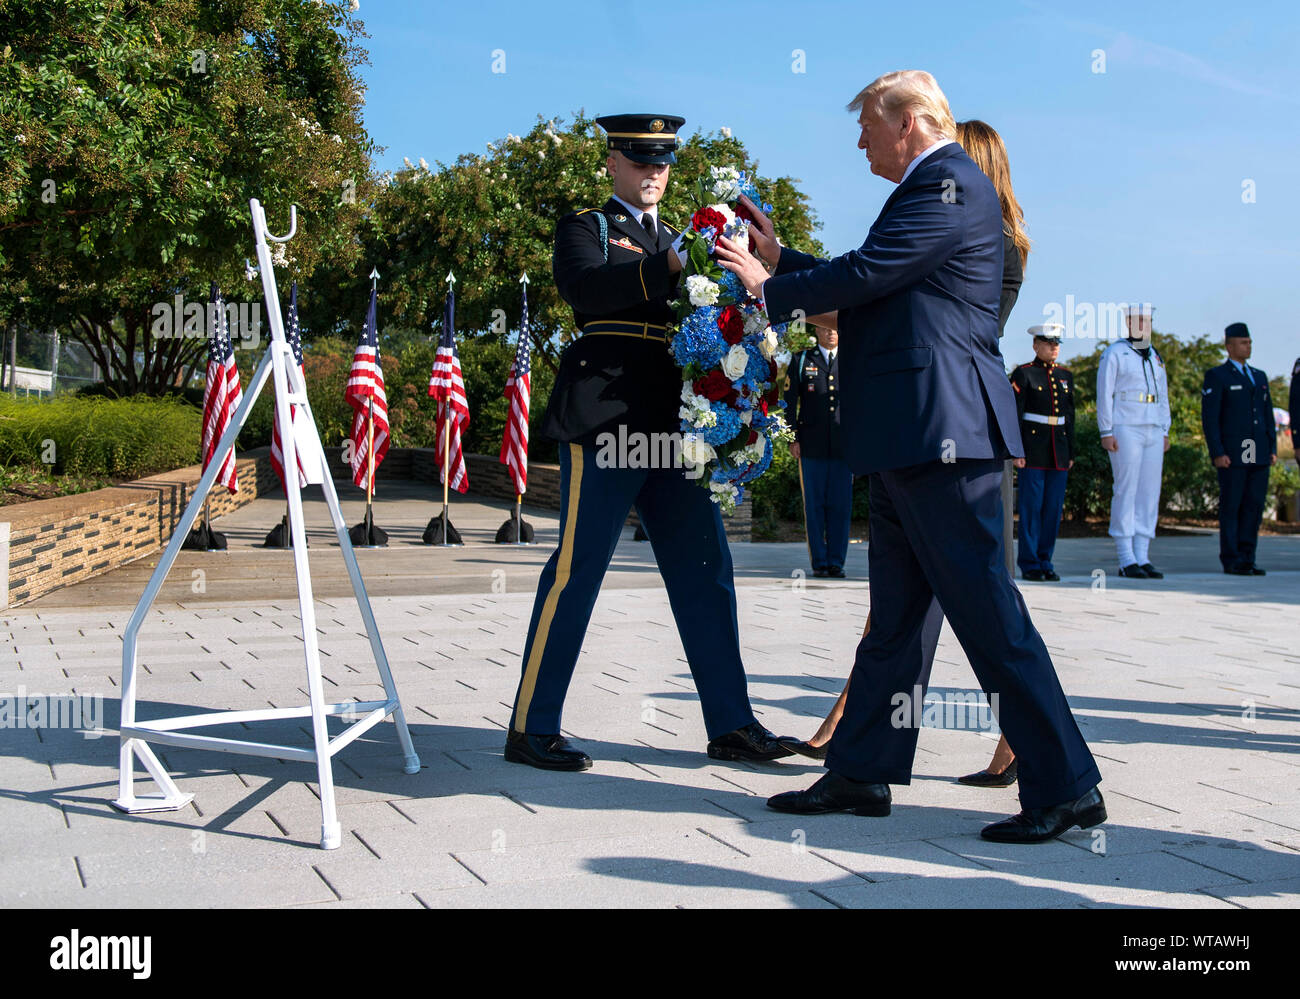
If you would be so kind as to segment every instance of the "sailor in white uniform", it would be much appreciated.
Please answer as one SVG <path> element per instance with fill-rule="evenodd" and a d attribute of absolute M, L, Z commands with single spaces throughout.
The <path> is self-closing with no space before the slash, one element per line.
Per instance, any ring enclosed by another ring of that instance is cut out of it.
<path fill-rule="evenodd" d="M 1156 531 L 1164 452 L 1168 450 L 1171 419 L 1165 364 L 1151 342 L 1153 306 L 1141 303 L 1124 309 L 1128 335 L 1103 351 L 1097 378 L 1097 421 L 1103 447 L 1109 454 L 1114 482 L 1109 533 L 1115 540 L 1121 575 L 1130 578 L 1163 578 L 1149 560 L 1149 545 Z"/>

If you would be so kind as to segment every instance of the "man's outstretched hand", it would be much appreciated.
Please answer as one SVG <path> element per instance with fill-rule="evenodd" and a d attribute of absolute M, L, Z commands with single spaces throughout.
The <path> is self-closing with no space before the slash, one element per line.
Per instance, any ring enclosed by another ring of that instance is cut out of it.
<path fill-rule="evenodd" d="M 726 237 L 718 237 L 715 248 L 715 256 L 718 263 L 738 276 L 750 294 L 757 299 L 762 299 L 762 287 L 770 274 L 757 257 Z"/>
<path fill-rule="evenodd" d="M 774 268 L 780 256 L 781 248 L 770 220 L 747 196 L 742 194 L 739 202 L 745 209 L 745 214 L 751 218 L 750 234 L 757 255 L 769 266 Z"/>

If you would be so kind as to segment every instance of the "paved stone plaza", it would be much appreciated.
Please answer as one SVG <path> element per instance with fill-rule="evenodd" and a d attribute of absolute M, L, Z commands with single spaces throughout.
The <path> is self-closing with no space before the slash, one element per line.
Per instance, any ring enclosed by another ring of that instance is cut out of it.
<path fill-rule="evenodd" d="M 696 697 L 649 548 L 625 535 L 598 604 L 566 709 L 565 728 L 597 761 L 586 774 L 551 774 L 503 762 L 501 752 L 537 575 L 556 538 L 555 514 L 529 510 L 540 544 L 525 549 L 490 544 L 506 506 L 460 501 L 454 514 L 467 546 L 432 550 L 417 543 L 433 508 L 426 491 L 394 483 L 376 517 L 393 535 L 389 550 L 358 553 L 423 768 L 407 777 L 390 722 L 341 752 L 334 767 L 343 847 L 322 852 L 315 768 L 308 764 L 159 747 L 161 756 L 193 803 L 179 812 L 126 816 L 115 812 L 121 632 L 156 558 L 0 613 L 0 693 L 103 695 L 103 738 L 66 730 L 0 729 L 0 906 L 268 906 L 1295 907 L 1300 901 L 1300 537 L 1264 538 L 1259 559 L 1270 575 L 1244 579 L 1218 574 L 1213 535 L 1157 539 L 1151 556 L 1170 575 L 1162 582 L 1117 579 L 1108 539 L 1062 540 L 1057 553 L 1063 583 L 1021 585 L 1102 771 L 1110 822 L 1038 847 L 1010 847 L 979 840 L 980 825 L 1018 810 L 1014 791 L 965 788 L 951 779 L 984 766 L 994 744 L 992 735 L 928 727 L 921 735 L 914 784 L 896 789 L 890 818 L 781 816 L 765 808 L 766 796 L 812 783 L 821 770 L 807 761 L 735 766 L 708 761 Z M 141 636 L 140 716 L 149 719 L 203 710 L 307 703 L 290 554 L 254 548 L 284 507 L 267 498 L 217 523 L 232 538 L 229 552 L 182 554 Z M 774 732 L 808 737 L 844 682 L 868 606 L 865 545 L 852 546 L 848 581 L 801 579 L 806 557 L 802 545 L 734 545 L 743 639 L 755 711 Z M 308 504 L 326 697 L 332 701 L 376 699 L 381 689 L 321 503 Z M 931 688 L 940 693 L 976 688 L 960 647 L 945 628 Z M 206 730 L 217 734 L 309 745 L 308 724 L 296 722 Z M 354 490 L 344 500 L 350 524 L 360 518 Z"/>

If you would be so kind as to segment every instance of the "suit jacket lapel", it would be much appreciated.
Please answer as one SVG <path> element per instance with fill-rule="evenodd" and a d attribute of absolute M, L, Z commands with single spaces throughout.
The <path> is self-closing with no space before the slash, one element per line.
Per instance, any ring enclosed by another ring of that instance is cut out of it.
<path fill-rule="evenodd" d="M 605 204 L 604 209 L 609 221 L 611 229 L 615 229 L 622 235 L 629 237 L 641 247 L 652 252 L 658 252 L 658 238 L 652 240 L 645 228 L 637 222 L 636 218 L 618 201 L 611 197 Z M 624 222 L 617 221 L 619 216 L 623 216 Z"/>

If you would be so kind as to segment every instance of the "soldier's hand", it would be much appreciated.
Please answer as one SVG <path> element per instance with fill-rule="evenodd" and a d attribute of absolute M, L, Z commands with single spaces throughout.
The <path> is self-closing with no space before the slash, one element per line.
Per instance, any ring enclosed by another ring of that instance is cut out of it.
<path fill-rule="evenodd" d="M 1118 452 L 1118 443 L 1114 436 L 1103 436 L 1101 439 L 1101 444 L 1104 450 L 1111 452 Z"/>
<path fill-rule="evenodd" d="M 1170 440 L 1168 436 L 1165 436 L 1163 442 L 1163 451 L 1167 453 L 1170 448 Z"/>
<path fill-rule="evenodd" d="M 801 448 L 798 441 L 792 441 L 789 446 L 790 453 L 795 460 L 800 460 L 801 456 Z"/>
<path fill-rule="evenodd" d="M 768 217 L 747 196 L 742 194 L 740 200 L 754 220 L 750 228 L 750 233 L 759 256 L 774 266 L 780 255 L 780 245 L 776 237 L 773 225 Z"/>
<path fill-rule="evenodd" d="M 1013 461 L 1014 466 L 1019 469 L 1022 469 L 1026 467 L 1026 458 L 1014 458 Z"/>
<path fill-rule="evenodd" d="M 1071 470 L 1074 466 L 1075 462 L 1072 458 L 1067 465 L 1067 470 Z"/>
<path fill-rule="evenodd" d="M 1212 459 L 1212 464 L 1217 468 L 1229 468 L 1231 465 L 1231 458 L 1226 454 Z"/>

